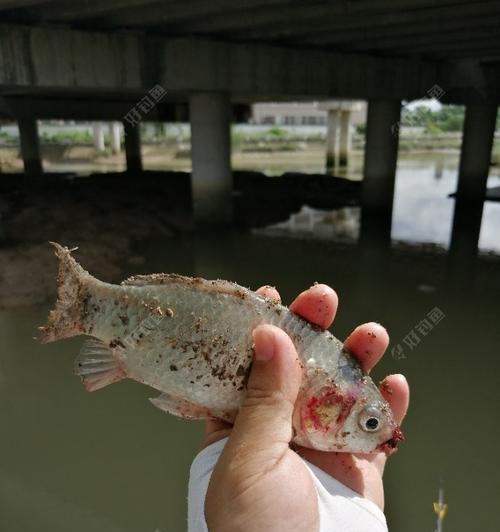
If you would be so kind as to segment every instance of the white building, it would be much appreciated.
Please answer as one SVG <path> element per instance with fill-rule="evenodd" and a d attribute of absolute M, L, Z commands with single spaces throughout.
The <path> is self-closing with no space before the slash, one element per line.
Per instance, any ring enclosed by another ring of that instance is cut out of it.
<path fill-rule="evenodd" d="M 256 124 L 263 125 L 326 125 L 328 112 L 320 108 L 321 102 L 265 102 L 252 105 L 252 122 Z M 360 102 L 359 110 L 352 111 L 351 116 L 350 123 L 355 126 L 366 123 L 366 102 Z"/>

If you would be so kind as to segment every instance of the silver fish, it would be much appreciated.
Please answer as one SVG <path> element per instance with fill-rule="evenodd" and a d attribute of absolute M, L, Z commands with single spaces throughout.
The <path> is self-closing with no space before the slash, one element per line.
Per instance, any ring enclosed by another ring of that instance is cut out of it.
<path fill-rule="evenodd" d="M 390 451 L 402 437 L 389 406 L 369 376 L 365 375 L 356 361 L 333 335 L 310 324 L 286 308 L 236 284 L 221 280 L 213 281 L 170 274 L 137 275 L 117 285 L 101 282 L 84 270 L 73 258 L 69 249 L 52 242 L 60 261 L 58 277 L 58 298 L 45 326 L 40 328 L 40 341 L 45 343 L 77 335 L 89 335 L 75 361 L 75 371 L 82 379 L 87 390 L 93 391 L 125 378 L 133 379 L 159 390 L 161 394 L 151 400 L 154 405 L 171 414 L 190 419 L 218 418 L 232 423 L 245 397 L 247 381 L 252 361 L 252 330 L 265 323 L 280 327 L 290 336 L 297 350 L 303 369 L 302 384 L 293 414 L 294 443 L 323 451 L 368 452 L 379 450 Z"/>

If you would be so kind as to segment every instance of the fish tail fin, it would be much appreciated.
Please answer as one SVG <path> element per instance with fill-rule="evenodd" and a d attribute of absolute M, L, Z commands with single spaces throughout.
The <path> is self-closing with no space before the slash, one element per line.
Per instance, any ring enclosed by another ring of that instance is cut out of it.
<path fill-rule="evenodd" d="M 71 250 L 54 242 L 49 242 L 55 249 L 55 254 L 59 260 L 59 268 L 57 280 L 57 299 L 55 307 L 49 314 L 46 325 L 39 327 L 40 333 L 38 339 L 42 344 L 84 333 L 82 320 L 83 314 L 82 288 L 91 277 L 75 260 L 71 255 Z"/>

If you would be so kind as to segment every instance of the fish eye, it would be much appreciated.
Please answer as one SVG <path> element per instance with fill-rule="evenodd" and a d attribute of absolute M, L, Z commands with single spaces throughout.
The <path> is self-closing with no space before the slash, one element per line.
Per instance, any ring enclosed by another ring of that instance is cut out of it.
<path fill-rule="evenodd" d="M 359 424 L 362 429 L 367 432 L 376 432 L 380 427 L 380 420 L 382 416 L 381 411 L 377 407 L 371 406 L 366 406 L 360 414 L 359 419 Z"/>

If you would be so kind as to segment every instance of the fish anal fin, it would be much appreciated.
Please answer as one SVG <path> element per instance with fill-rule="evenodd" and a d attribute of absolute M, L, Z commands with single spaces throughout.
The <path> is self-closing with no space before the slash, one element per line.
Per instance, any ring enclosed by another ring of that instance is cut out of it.
<path fill-rule="evenodd" d="M 112 349 L 102 341 L 96 338 L 90 338 L 84 342 L 79 354 L 75 360 L 74 369 L 75 374 L 80 376 L 87 391 L 92 392 L 124 379 L 127 375 L 114 355 Z"/>
<path fill-rule="evenodd" d="M 175 416 L 193 420 L 205 419 L 213 417 L 209 409 L 188 401 L 166 393 L 162 393 L 161 395 L 150 399 L 151 403 L 158 408 Z"/>
<path fill-rule="evenodd" d="M 223 410 L 208 408 L 181 398 L 165 393 L 163 393 L 158 396 L 150 399 L 153 405 L 162 410 L 177 417 L 194 420 L 207 419 L 218 419 L 230 423 L 234 422 L 237 410 Z"/>

